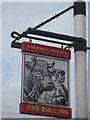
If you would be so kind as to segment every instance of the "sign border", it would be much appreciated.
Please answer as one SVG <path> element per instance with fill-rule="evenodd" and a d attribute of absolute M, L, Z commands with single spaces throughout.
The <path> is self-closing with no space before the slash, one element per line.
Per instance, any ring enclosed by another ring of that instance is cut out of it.
<path fill-rule="evenodd" d="M 39 115 L 44 116 L 54 117 L 63 118 L 68 118 L 68 119 L 72 117 L 72 109 L 67 107 L 68 108 L 64 107 L 56 106 L 47 105 L 32 103 L 27 103 L 23 102 L 21 103 L 20 104 L 20 113 L 23 114 Z"/>
<path fill-rule="evenodd" d="M 22 97 L 23 77 L 24 63 L 23 58 L 24 60 L 24 53 L 31 53 L 44 55 L 48 56 L 55 57 L 63 59 L 69 63 L 69 61 L 71 57 L 71 50 L 64 49 L 60 48 L 53 47 L 39 44 L 24 42 L 22 44 L 22 54 L 23 52 L 22 57 L 22 68 L 21 83 L 21 97 L 20 108 L 19 110 L 21 114 L 28 114 L 41 115 L 54 117 L 67 118 L 71 118 L 72 116 L 72 110 L 70 107 L 69 109 L 70 105 L 70 97 L 69 99 L 69 107 L 64 106 L 66 107 L 63 107 L 55 105 L 49 105 L 40 103 L 26 102 L 22 101 Z M 28 111 L 26 107 L 28 105 L 33 105 L 37 106 L 37 104 L 40 108 L 40 110 L 42 106 L 47 107 L 48 107 L 48 106 L 52 108 L 53 107 L 56 109 L 64 109 L 69 111 L 67 115 L 63 114 L 58 114 L 60 115 L 56 114 L 53 114 L 49 113 L 49 115 L 46 111 L 45 113 L 38 111 L 40 112 L 30 111 L 30 110 Z M 69 85 L 68 88 L 69 90 Z M 70 94 L 70 89 L 69 92 Z M 70 96 L 69 94 L 68 97 Z M 69 80 L 69 77 L 68 78 Z"/>
<path fill-rule="evenodd" d="M 58 57 L 66 59 L 70 59 L 71 57 L 71 50 L 60 48 L 48 46 L 34 43 L 23 42 L 22 45 L 22 52 L 30 52 L 39 54 L 51 56 Z"/>

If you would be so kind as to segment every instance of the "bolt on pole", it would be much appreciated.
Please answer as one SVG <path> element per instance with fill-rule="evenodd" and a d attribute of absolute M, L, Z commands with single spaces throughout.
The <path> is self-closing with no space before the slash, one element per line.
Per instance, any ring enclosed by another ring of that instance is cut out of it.
<path fill-rule="evenodd" d="M 75 117 L 78 118 L 88 118 L 88 112 L 87 97 L 87 52 L 86 50 L 82 48 L 83 49 L 75 49 Z M 78 1 L 74 2 L 74 33 L 75 37 L 81 37 L 85 39 L 86 39 L 86 3 L 81 0 L 81 1 L 76 0 Z"/>

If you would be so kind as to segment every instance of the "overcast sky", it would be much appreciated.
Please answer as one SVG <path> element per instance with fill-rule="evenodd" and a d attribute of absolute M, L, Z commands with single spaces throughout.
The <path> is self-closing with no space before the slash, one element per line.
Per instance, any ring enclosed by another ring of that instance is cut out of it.
<path fill-rule="evenodd" d="M 50 17 L 61 11 L 70 6 L 74 3 L 70 2 L 49 2 L 43 3 L 45 2 L 33 2 L 35 3 L 30 2 L 26 3 L 28 2 L 2 2 L 2 95 L 3 93 L 2 99 L 3 117 L 27 117 L 32 118 L 30 117 L 35 117 L 37 116 L 25 115 L 19 115 L 19 109 L 21 86 L 21 65 L 22 57 L 21 50 L 13 49 L 11 47 L 11 41 L 13 40 L 10 35 L 13 30 L 17 31 L 21 33 L 29 27 L 33 27 Z M 44 30 L 45 30 L 63 34 L 74 35 L 74 25 L 73 12 L 72 10 L 68 12 L 55 20 L 44 26 L 39 29 Z M 70 63 L 70 67 L 71 75 L 70 73 L 71 95 L 71 105 L 73 112 L 73 116 L 74 118 L 75 110 L 75 105 L 74 107 L 75 102 L 74 97 L 75 99 L 74 83 L 74 57 L 73 48 L 72 50 L 72 54 Z M 90 90 L 90 75 L 89 73 L 88 82 L 88 91 Z M 90 102 L 90 92 L 88 92 L 88 97 Z M 90 113 L 90 103 L 88 104 L 89 108 L 89 112 L 87 113 Z M 88 63 L 88 68 L 90 68 L 89 65 Z M 87 20 L 88 22 L 88 18 L 87 16 Z M 57 46 L 59 45 L 55 45 L 53 46 Z M 88 60 L 89 61 L 90 61 L 89 57 Z M 25 40 L 26 42 L 26 39 L 22 39 Z M 89 9 L 88 12 L 89 14 Z M 90 47 L 90 42 L 89 45 Z"/>

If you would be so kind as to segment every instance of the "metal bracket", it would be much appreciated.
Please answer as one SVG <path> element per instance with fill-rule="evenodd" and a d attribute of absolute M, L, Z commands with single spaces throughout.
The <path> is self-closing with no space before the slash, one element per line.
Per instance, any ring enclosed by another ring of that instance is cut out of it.
<path fill-rule="evenodd" d="M 79 50 L 83 51 L 87 51 L 87 47 L 86 47 L 87 45 L 85 44 L 87 44 L 85 39 L 79 37 L 75 37 L 61 34 L 49 32 L 48 31 L 36 30 L 38 28 L 42 26 L 56 18 L 68 11 L 72 9 L 73 7 L 75 10 L 75 5 L 79 4 L 76 2 L 75 1 L 74 6 L 72 6 L 59 13 L 43 22 L 33 28 L 29 28 L 21 34 L 19 34 L 19 33 L 15 31 L 11 33 L 11 36 L 16 40 L 12 41 L 11 46 L 11 47 L 21 49 L 21 44 L 23 43 L 15 42 L 18 40 L 22 38 L 22 37 L 29 38 L 29 42 L 32 42 L 31 39 L 39 40 L 42 41 L 54 43 L 59 44 L 61 44 L 61 47 L 63 47 L 63 45 L 66 45 L 65 49 L 69 48 L 74 47 L 74 51 L 76 52 L 77 51 L 81 51 Z M 64 42 L 58 41 L 50 40 L 43 38 L 42 39 L 42 35 L 44 37 L 58 39 L 58 40 L 62 40 Z M 30 34 L 36 35 L 41 37 L 38 37 L 40 38 L 33 36 L 35 37 L 30 36 Z M 81 4 L 85 4 L 83 3 L 78 3 Z M 68 43 L 68 42 L 70 42 L 72 43 Z M 77 14 L 76 12 L 75 14 Z M 28 35 L 29 33 L 29 37 Z M 67 42 L 66 44 L 66 40 Z M 82 10 L 81 11 L 82 13 Z"/>
<path fill-rule="evenodd" d="M 74 47 L 74 52 L 79 51 L 83 51 L 87 52 L 87 41 L 84 39 L 82 37 L 80 41 L 79 39 L 76 43 L 76 41 L 73 43 Z"/>
<path fill-rule="evenodd" d="M 21 49 L 21 43 L 16 42 L 14 42 L 20 38 L 25 37 L 26 38 L 39 40 L 53 43 L 61 44 L 62 46 L 62 44 L 68 46 L 64 48 L 66 49 L 67 48 L 75 47 L 74 48 L 75 53 L 77 51 L 81 51 L 79 50 L 84 51 L 86 52 L 87 50 L 86 44 L 86 40 L 82 38 L 78 37 L 75 37 L 61 34 L 49 32 L 47 31 L 37 30 L 30 28 L 29 27 L 26 31 L 21 34 L 20 34 L 16 32 L 15 31 L 11 33 L 11 35 L 14 39 L 16 35 L 17 36 L 15 40 L 13 41 L 12 42 L 11 47 L 17 48 Z M 31 34 L 36 35 L 42 37 L 52 38 L 60 40 L 64 41 L 63 42 L 51 40 L 46 39 L 42 38 L 35 37 L 29 36 L 27 36 Z M 72 43 L 67 43 L 70 42 Z"/>

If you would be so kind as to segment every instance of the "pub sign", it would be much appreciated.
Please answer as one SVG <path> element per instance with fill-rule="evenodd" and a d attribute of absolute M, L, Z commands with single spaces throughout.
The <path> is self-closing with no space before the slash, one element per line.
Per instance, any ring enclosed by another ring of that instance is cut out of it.
<path fill-rule="evenodd" d="M 69 64 L 71 56 L 71 51 L 66 49 L 53 47 L 44 45 L 37 44 L 33 43 L 23 42 L 22 45 L 22 69 L 21 88 L 21 98 L 20 109 L 20 113 L 25 114 L 41 115 L 54 117 L 67 118 L 71 118 L 72 114 L 71 116 L 72 112 L 70 106 L 70 102 L 69 75 Z"/>

